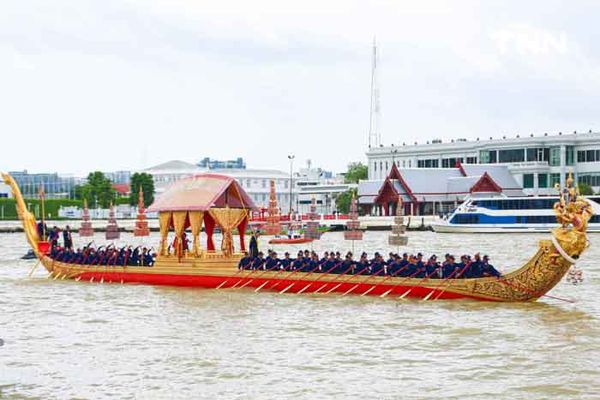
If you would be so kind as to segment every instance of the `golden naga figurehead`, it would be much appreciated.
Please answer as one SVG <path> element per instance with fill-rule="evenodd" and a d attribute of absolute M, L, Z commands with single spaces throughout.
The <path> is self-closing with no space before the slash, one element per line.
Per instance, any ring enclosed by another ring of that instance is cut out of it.
<path fill-rule="evenodd" d="M 580 194 L 579 189 L 575 184 L 571 173 L 570 172 L 565 185 L 562 189 L 558 183 L 554 186 L 559 191 L 560 197 L 558 202 L 554 204 L 554 210 L 557 220 L 562 226 L 552 231 L 554 235 L 560 242 L 563 250 L 574 259 L 578 258 L 588 245 L 586 234 L 588 223 L 593 214 L 592 207 Z"/>

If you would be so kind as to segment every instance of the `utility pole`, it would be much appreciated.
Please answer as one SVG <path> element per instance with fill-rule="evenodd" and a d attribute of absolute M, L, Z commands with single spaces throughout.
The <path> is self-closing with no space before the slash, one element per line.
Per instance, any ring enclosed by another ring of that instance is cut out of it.
<path fill-rule="evenodd" d="M 293 203 L 292 197 L 293 199 L 293 163 L 295 156 L 291 154 L 287 156 L 290 161 L 290 188 L 289 209 L 289 214 L 291 217 L 292 213 L 292 209 Z"/>
<path fill-rule="evenodd" d="M 369 148 L 374 147 L 379 147 L 381 143 L 381 136 L 379 128 L 380 107 L 379 96 L 379 89 L 377 79 L 377 63 L 378 57 L 376 40 L 375 36 L 373 40 L 372 57 L 371 84 L 370 115 L 369 124 L 369 133 L 368 142 Z"/>

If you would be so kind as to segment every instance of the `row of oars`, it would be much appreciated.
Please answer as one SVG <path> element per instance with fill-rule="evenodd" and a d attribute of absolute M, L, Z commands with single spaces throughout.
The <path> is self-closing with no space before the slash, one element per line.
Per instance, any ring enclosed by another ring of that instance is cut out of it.
<path fill-rule="evenodd" d="M 254 291 L 258 292 L 270 283 L 276 283 L 268 289 L 273 289 L 279 284 L 301 271 L 300 269 L 292 271 L 276 271 L 276 266 L 266 270 L 252 270 L 239 279 L 235 277 L 243 274 L 247 270 L 240 270 L 233 276 L 220 284 L 216 289 L 220 289 L 233 279 L 238 281 L 228 289 L 242 289 L 266 274 L 275 271 L 279 274 L 289 272 L 285 276 L 266 280 Z M 455 270 L 438 284 L 433 286 L 428 294 L 423 297 L 422 301 L 434 301 L 440 299 L 459 279 L 458 277 L 463 275 L 468 266 L 464 266 L 461 270 Z M 333 286 L 323 293 L 330 294 L 353 278 L 362 274 L 368 268 L 364 268 L 355 274 L 348 274 L 351 267 L 332 280 L 327 281 L 312 293 L 319 293 L 329 285 Z M 423 284 L 430 280 L 438 270 L 440 266 L 402 293 L 398 298 L 404 300 L 417 288 L 423 288 Z M 395 277 L 407 268 L 406 266 L 389 275 L 380 282 L 373 285 L 359 296 L 365 296 L 384 284 L 390 279 Z M 371 275 L 363 281 L 357 283 L 340 295 L 342 296 L 349 295 L 362 285 L 367 285 L 384 271 L 380 271 L 376 274 Z M 323 273 L 319 273 L 319 277 L 295 293 L 302 294 L 312 286 L 327 276 L 331 271 L 340 266 L 338 263 Z M 390 289 L 380 295 L 381 298 L 388 297 L 396 288 L 401 286 L 421 272 L 417 271 L 409 276 L 405 277 Z M 527 288 L 521 288 L 502 278 L 498 278 L 500 282 L 510 286 L 516 290 L 528 292 L 537 297 L 543 294 L 534 293 Z M 283 294 L 289 291 L 292 287 L 301 281 L 291 283 L 278 293 Z M 544 296 L 554 299 L 573 303 L 573 300 L 558 297 L 545 294 Z M 318 267 L 307 272 L 306 279 L 315 273 Z"/>

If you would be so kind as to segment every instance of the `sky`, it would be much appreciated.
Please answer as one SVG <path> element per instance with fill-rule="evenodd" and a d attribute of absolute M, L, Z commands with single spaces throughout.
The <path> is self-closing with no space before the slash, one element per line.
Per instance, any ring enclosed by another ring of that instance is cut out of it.
<path fill-rule="evenodd" d="M 0 170 L 55 171 L 82 175 L 92 171 L 136 170 L 174 159 L 195 162 L 205 157 L 220 159 L 245 158 L 249 168 L 289 169 L 288 154 L 294 154 L 297 167 L 310 159 L 313 165 L 341 173 L 353 161 L 366 161 L 370 103 L 371 45 L 376 36 L 379 54 L 380 128 L 383 144 L 457 138 L 493 137 L 593 130 L 600 130 L 600 30 L 597 23 L 599 1 L 467 1 L 397 1 L 309 0 L 298 1 L 106 0 L 1 0 L 0 5 Z"/>

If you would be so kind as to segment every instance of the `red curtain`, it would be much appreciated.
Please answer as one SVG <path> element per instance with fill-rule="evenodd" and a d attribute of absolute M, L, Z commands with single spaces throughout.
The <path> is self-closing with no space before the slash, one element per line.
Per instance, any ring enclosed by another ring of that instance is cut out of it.
<path fill-rule="evenodd" d="M 215 247 L 213 239 L 213 234 L 215 226 L 215 222 L 213 218 L 209 214 L 208 212 L 204 214 L 204 220 L 205 232 L 207 236 L 207 250 L 210 251 L 214 251 Z"/>
<path fill-rule="evenodd" d="M 242 252 L 246 251 L 245 242 L 245 233 L 248 221 L 248 216 L 246 216 L 240 223 L 237 228 L 238 228 L 240 239 L 240 247 Z"/>

